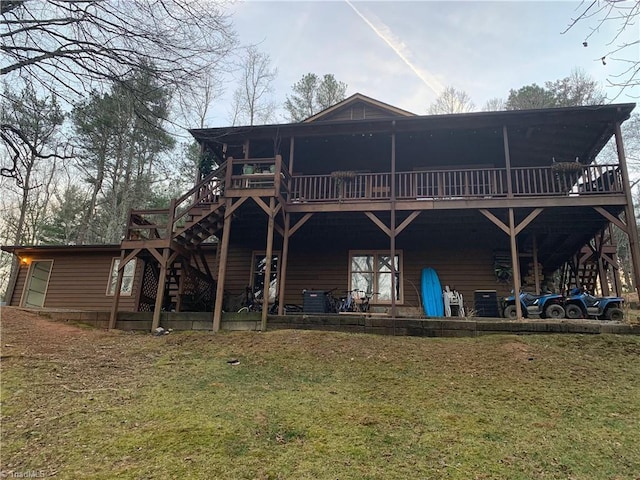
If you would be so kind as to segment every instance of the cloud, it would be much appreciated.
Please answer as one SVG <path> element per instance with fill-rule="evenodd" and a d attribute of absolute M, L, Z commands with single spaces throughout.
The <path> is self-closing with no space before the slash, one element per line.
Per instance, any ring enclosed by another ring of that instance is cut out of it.
<path fill-rule="evenodd" d="M 407 45 L 393 33 L 391 29 L 376 17 L 370 14 L 369 18 L 356 8 L 349 0 L 344 1 L 374 32 L 379 38 L 383 40 L 414 74 L 429 88 L 438 96 L 444 90 L 444 86 L 436 77 L 426 70 L 418 67 L 411 60 L 413 55 Z"/>

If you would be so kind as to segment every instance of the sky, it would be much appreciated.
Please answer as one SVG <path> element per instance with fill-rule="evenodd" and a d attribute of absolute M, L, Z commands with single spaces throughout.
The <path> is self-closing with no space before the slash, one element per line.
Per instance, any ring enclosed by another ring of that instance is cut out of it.
<path fill-rule="evenodd" d="M 594 23 L 579 23 L 565 34 L 561 33 L 580 12 L 580 2 L 560 1 L 525 2 L 521 1 L 463 1 L 361 2 L 352 0 L 279 2 L 254 0 L 231 5 L 232 21 L 242 44 L 257 44 L 259 50 L 269 55 L 278 75 L 273 85 L 276 104 L 282 105 L 293 84 L 306 73 L 331 74 L 348 85 L 347 96 L 358 92 L 417 114 L 426 114 L 428 107 L 445 87 L 451 86 L 468 93 L 479 110 L 487 100 L 498 97 L 506 99 L 510 90 L 534 83 L 540 84 L 568 76 L 573 68 L 580 68 L 605 85 L 608 76 L 620 72 L 621 62 L 608 61 L 606 66 L 599 60 L 612 46 L 607 46 L 614 34 L 613 26 L 605 25 L 590 38 L 586 49 L 582 44 Z M 230 107 L 226 101 L 234 87 L 229 80 L 226 94 L 216 104 L 209 119 L 210 126 L 229 125 Z M 614 102 L 635 102 L 640 96 L 640 88 L 618 95 Z M 627 27 L 625 34 L 627 41 L 640 39 L 640 24 Z M 611 99 L 619 93 L 619 89 L 609 88 L 604 90 Z M 635 45 L 628 53 L 639 58 L 640 46 Z M 279 110 L 279 119 L 284 121 L 285 111 Z"/>

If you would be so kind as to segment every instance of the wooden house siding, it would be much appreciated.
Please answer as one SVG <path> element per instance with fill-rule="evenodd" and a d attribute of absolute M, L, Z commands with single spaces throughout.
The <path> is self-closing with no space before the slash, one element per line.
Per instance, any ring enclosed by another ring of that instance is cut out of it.
<path fill-rule="evenodd" d="M 118 251 L 108 252 L 84 252 L 80 251 L 58 252 L 44 252 L 37 254 L 32 254 L 30 258 L 32 262 L 42 259 L 54 259 L 43 308 L 75 308 L 96 311 L 106 311 L 110 309 L 113 301 L 113 296 L 106 293 L 110 277 L 110 271 L 113 259 L 119 256 Z M 139 287 L 143 261 L 137 259 L 132 295 L 121 295 L 119 308 L 124 311 L 136 311 L 136 300 Z M 11 305 L 19 305 L 23 296 L 29 270 L 28 266 L 23 266 L 20 270 L 16 286 L 11 301 Z"/>
<path fill-rule="evenodd" d="M 392 116 L 389 111 L 364 103 L 356 103 L 346 108 L 332 113 L 322 118 L 321 121 L 341 121 L 360 120 L 382 118 L 387 118 Z"/>
<path fill-rule="evenodd" d="M 10 305 L 16 306 L 20 305 L 20 303 L 29 269 L 29 265 L 21 264 L 20 265 L 18 274 L 12 295 L 10 299 L 7 299 L 7 304 Z"/>

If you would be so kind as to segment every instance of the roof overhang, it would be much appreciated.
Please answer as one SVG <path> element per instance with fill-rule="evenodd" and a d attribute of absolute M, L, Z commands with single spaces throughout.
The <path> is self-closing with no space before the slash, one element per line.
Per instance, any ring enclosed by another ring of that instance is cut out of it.
<path fill-rule="evenodd" d="M 544 109 L 489 112 L 476 112 L 461 114 L 415 116 L 360 120 L 308 123 L 298 123 L 195 129 L 188 130 L 198 142 L 213 142 L 222 143 L 247 139 L 265 139 L 277 137 L 330 135 L 356 133 L 419 131 L 428 130 L 510 127 L 537 125 L 564 125 L 569 126 L 595 122 L 614 124 L 628 119 L 635 103 Z"/>
<path fill-rule="evenodd" d="M 588 163 L 592 161 L 615 132 L 615 125 L 628 119 L 636 104 L 631 103 L 619 104 L 527 110 L 488 112 L 477 112 L 462 114 L 388 117 L 357 120 L 301 123 L 253 126 L 199 129 L 189 130 L 196 140 L 216 152 L 222 153 L 222 145 L 241 145 L 246 141 L 261 141 L 291 138 L 331 137 L 343 135 L 430 132 L 470 133 L 489 136 L 502 135 L 502 128 L 506 127 L 509 138 L 513 137 L 513 147 L 519 151 L 538 149 L 537 155 L 551 158 L 554 152 L 577 152 L 581 162 Z M 536 135 L 529 135 L 534 130 Z"/>

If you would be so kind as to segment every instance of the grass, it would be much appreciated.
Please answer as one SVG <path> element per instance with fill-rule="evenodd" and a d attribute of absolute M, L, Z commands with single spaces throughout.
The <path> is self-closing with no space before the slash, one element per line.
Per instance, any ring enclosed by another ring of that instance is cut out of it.
<path fill-rule="evenodd" d="M 6 358 L 2 370 L 2 469 L 9 472 L 42 471 L 60 478 L 371 479 L 634 479 L 640 475 L 640 393 L 638 361 L 640 338 L 629 336 L 493 336 L 457 339 L 400 338 L 326 332 L 292 331 L 217 334 L 179 333 L 158 337 L 82 330 L 81 340 L 59 346 L 54 352 Z M 239 366 L 228 365 L 229 359 L 239 359 Z"/>

